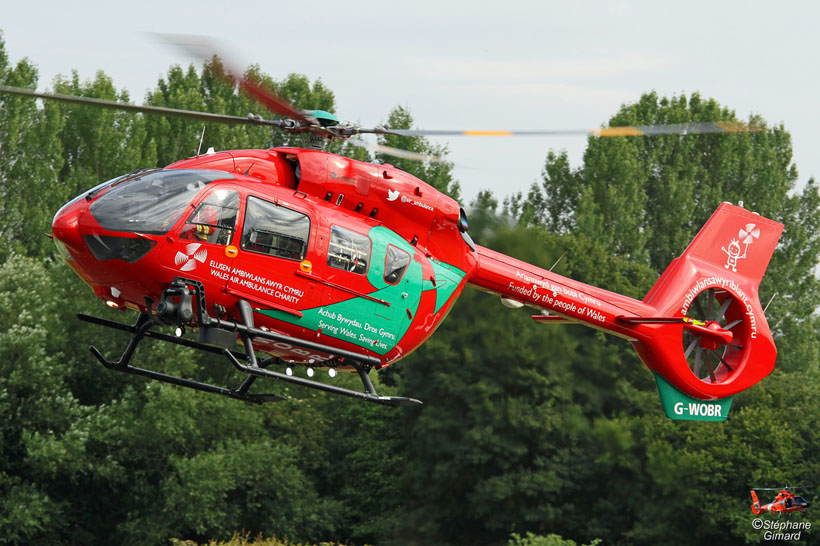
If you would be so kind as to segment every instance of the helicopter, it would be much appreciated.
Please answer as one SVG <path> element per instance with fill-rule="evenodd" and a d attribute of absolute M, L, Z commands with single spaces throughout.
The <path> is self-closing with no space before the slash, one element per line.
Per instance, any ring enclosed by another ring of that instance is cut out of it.
<path fill-rule="evenodd" d="M 758 288 L 784 226 L 731 203 L 722 203 L 678 259 L 672 261 L 642 301 L 579 282 L 474 243 L 465 211 L 455 200 L 417 178 L 390 165 L 357 161 L 322 150 L 321 142 L 352 139 L 361 134 L 394 135 L 470 135 L 561 134 L 567 131 L 430 131 L 361 126 L 341 122 L 330 112 L 301 110 L 273 92 L 240 76 L 233 76 L 239 87 L 281 118 L 268 120 L 251 113 L 247 118 L 122 103 L 1 86 L 0 92 L 100 107 L 226 123 L 265 125 L 310 139 L 309 147 L 286 146 L 260 150 L 207 151 L 160 168 L 133 171 L 102 183 L 67 202 L 54 216 L 51 235 L 63 259 L 109 308 L 138 312 L 134 325 L 78 314 L 80 320 L 129 333 L 130 339 L 119 358 L 108 359 L 92 345 L 89 351 L 108 369 L 259 404 L 283 399 L 281 395 L 250 392 L 256 380 L 266 378 L 389 406 L 417 406 L 417 398 L 379 395 L 368 375 L 408 356 L 431 336 L 467 285 L 500 297 L 505 308 L 535 307 L 534 321 L 544 324 L 583 324 L 627 339 L 654 375 L 666 415 L 672 419 L 719 421 L 727 418 L 733 395 L 757 383 L 773 370 L 777 350 L 758 298 Z M 133 366 L 134 352 L 145 337 L 222 356 L 245 377 L 238 387 L 219 386 Z M 653 126 L 604 128 L 580 132 L 601 136 L 714 133 L 756 130 L 743 124 L 716 122 Z M 332 378 L 341 370 L 359 374 L 362 392 L 313 379 L 321 368 Z M 382 146 L 377 152 L 423 160 L 437 159 Z M 196 341 L 184 336 L 186 330 L 196 331 Z"/>
<path fill-rule="evenodd" d="M 790 487 L 787 485 L 782 488 L 753 488 L 750 492 L 753 502 L 751 508 L 754 515 L 759 515 L 765 512 L 777 513 L 779 516 L 783 514 L 789 514 L 804 510 L 812 505 L 801 496 L 796 496 L 791 490 L 804 488 L 808 486 Z M 763 505 L 760 504 L 756 491 L 764 491 L 762 490 L 778 491 L 777 495 L 770 503 Z"/>

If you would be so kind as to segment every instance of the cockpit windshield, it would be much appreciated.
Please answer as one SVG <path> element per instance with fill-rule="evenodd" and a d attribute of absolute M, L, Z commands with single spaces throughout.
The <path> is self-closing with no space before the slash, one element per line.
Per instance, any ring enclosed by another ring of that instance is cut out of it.
<path fill-rule="evenodd" d="M 216 171 L 171 169 L 151 172 L 132 179 L 112 188 L 96 200 L 90 207 L 91 214 L 103 228 L 112 231 L 137 232 L 151 234 L 166 234 L 178 220 L 194 197 L 209 183 L 218 180 L 234 178 L 230 173 Z"/>

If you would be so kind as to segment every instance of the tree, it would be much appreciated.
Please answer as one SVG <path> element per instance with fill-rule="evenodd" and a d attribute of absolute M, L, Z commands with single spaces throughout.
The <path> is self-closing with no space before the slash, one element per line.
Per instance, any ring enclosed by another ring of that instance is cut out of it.
<path fill-rule="evenodd" d="M 530 311 L 503 310 L 496 298 L 467 289 L 431 340 L 400 364 L 401 389 L 427 402 L 421 409 L 408 413 L 405 442 L 409 451 L 405 481 L 409 503 L 402 540 L 423 543 L 433 540 L 456 544 L 494 543 L 514 532 L 557 533 L 580 541 L 602 536 L 612 518 L 619 518 L 615 503 L 596 512 L 576 508 L 591 501 L 583 492 L 604 478 L 595 472 L 592 423 L 602 415 L 627 416 L 642 412 L 652 382 L 627 343 L 605 343 L 601 333 L 580 327 L 543 327 L 530 319 Z M 559 272 L 576 277 L 593 263 L 603 285 L 631 294 L 642 290 L 650 273 L 645 266 L 633 275 L 634 266 L 612 256 L 596 243 L 544 232 L 541 228 L 522 230 L 502 226 L 479 242 L 548 269 L 567 249 L 571 253 L 561 263 Z M 475 228 L 486 234 L 482 225 Z"/>
<path fill-rule="evenodd" d="M 541 183 L 532 186 L 525 200 L 521 194 L 508 201 L 507 210 L 520 216 L 524 225 L 543 225 L 548 229 L 577 234 L 599 242 L 618 255 L 662 271 L 685 247 L 722 201 L 731 201 L 785 224 L 780 244 L 761 286 L 761 299 L 764 303 L 776 293 L 770 312 L 776 337 L 789 341 L 780 345 L 779 366 L 790 368 L 816 362 L 820 352 L 820 341 L 814 334 L 819 323 L 815 311 L 820 305 L 820 283 L 813 271 L 820 258 L 820 198 L 815 180 L 809 180 L 800 190 L 797 186 L 797 168 L 792 162 L 791 137 L 783 126 L 769 127 L 761 117 L 751 117 L 747 123 L 758 130 L 746 133 L 612 138 L 590 137 L 582 166 L 572 170 L 565 154 L 548 154 Z M 610 126 L 717 121 L 738 121 L 734 113 L 711 99 L 705 100 L 698 93 L 663 99 L 650 92 L 634 104 L 626 105 L 608 122 Z"/>
<path fill-rule="evenodd" d="M 63 146 L 63 167 L 60 173 L 62 191 L 57 202 L 53 203 L 55 211 L 60 204 L 100 183 L 136 169 L 157 164 L 155 142 L 147 136 L 145 121 L 141 115 L 119 111 L 75 104 L 57 103 L 64 121 L 59 136 Z M 127 103 L 130 99 L 126 91 L 118 92 L 111 79 L 101 71 L 97 73 L 94 80 L 81 83 L 75 70 L 69 78 L 58 77 L 55 81 L 55 92 L 70 95 L 95 98 Z"/>
<path fill-rule="evenodd" d="M 47 197 L 66 193 L 59 183 L 59 173 L 63 167 L 61 142 L 59 136 L 63 121 L 58 108 L 53 104 L 45 104 L 42 109 L 38 108 L 35 99 L 2 93 L 0 97 L 0 197 L 0 237 L 6 243 L 0 251 L 0 262 L 12 252 L 41 256 L 51 254 L 53 247 L 46 237 L 54 211 L 54 200 Z M 38 82 L 37 68 L 25 59 L 12 66 L 7 55 L 4 42 L 0 33 L 0 84 L 35 89 Z"/>

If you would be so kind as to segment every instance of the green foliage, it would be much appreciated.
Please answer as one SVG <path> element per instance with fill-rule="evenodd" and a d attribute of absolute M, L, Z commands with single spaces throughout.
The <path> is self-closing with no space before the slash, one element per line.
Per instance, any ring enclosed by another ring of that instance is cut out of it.
<path fill-rule="evenodd" d="M 339 502 L 319 496 L 311 478 L 301 468 L 300 446 L 267 435 L 273 423 L 263 411 L 232 401 L 133 378 L 115 378 L 115 384 L 91 389 L 88 385 L 113 379 L 84 351 L 72 350 L 106 334 L 64 327 L 75 322 L 76 307 L 63 304 L 72 290 L 64 283 L 70 273 L 62 263 L 48 267 L 33 259 L 12 255 L 0 268 L 0 311 L 9 318 L 0 331 L 0 525 L 5 530 L 1 542 L 14 544 L 35 541 L 85 544 L 106 536 L 122 536 L 125 544 L 157 543 L 173 535 L 200 539 L 229 537 L 238 529 L 304 539 L 335 535 L 340 512 Z M 197 376 L 203 373 L 192 352 L 147 345 L 135 357 L 151 368 Z M 87 380 L 79 394 L 94 403 L 84 403 L 71 392 L 75 374 Z M 119 335 L 107 345 L 122 348 L 125 338 Z M 92 300 L 88 289 L 74 305 Z M 104 512 L 107 518 L 93 517 Z"/>
<path fill-rule="evenodd" d="M 763 535 L 751 528 L 749 487 L 819 482 L 820 342 L 817 337 L 820 287 L 814 274 L 820 252 L 820 195 L 813 179 L 798 189 L 788 133 L 780 126 L 752 134 L 591 140 L 582 167 L 571 169 L 566 154 L 547 154 L 543 181 L 527 194 L 505 198 L 506 217 L 498 214 L 498 198 L 482 191 L 471 206 L 471 234 L 479 243 L 549 269 L 580 280 L 640 299 L 721 200 L 744 200 L 747 207 L 787 224 L 761 290 L 763 300 L 778 292 L 767 312 L 780 352 L 776 373 L 736 398 L 731 417 L 724 423 L 680 423 L 664 418 L 652 379 L 627 342 L 578 326 L 542 326 L 529 319 L 531 311 L 502 309 L 496 298 L 467 289 L 435 335 L 419 351 L 375 376 L 378 391 L 419 397 L 424 407 L 400 411 L 281 386 L 290 401 L 258 407 L 104 370 L 86 351 L 90 341 L 108 356 L 121 352 L 127 336 L 75 320 L 76 311 L 131 322 L 134 316 L 104 308 L 64 262 L 55 259 L 46 234 L 54 212 L 72 195 L 134 167 L 169 163 L 197 152 L 201 124 L 54 104 L 0 94 L 0 232 L 8 243 L 0 255 L 0 502 L 0 544 L 162 543 L 248 545 L 293 546 L 331 538 L 354 544 L 508 544 L 519 546 L 590 544 L 685 544 L 760 543 Z M 201 69 L 172 67 L 147 100 L 152 104 L 241 115 L 261 110 L 221 76 L 218 58 Z M 662 98 L 650 93 L 612 118 L 610 125 L 735 119 L 733 112 L 699 96 Z M 145 342 L 134 358 L 145 367 L 221 384 L 236 384 L 239 377 L 225 363 L 179 348 Z M 252 66 L 248 76 L 305 107 L 334 111 L 334 94 L 320 82 L 292 74 L 279 83 Z M 287 142 L 264 128 L 215 126 L 207 128 L 202 149 L 260 147 Z M 130 100 L 102 73 L 83 83 L 76 73 L 53 83 L 57 91 L 122 101 Z M 384 158 L 457 198 L 458 190 L 449 165 Z M 0 41 L 0 82 L 32 88 L 37 85 L 36 67 L 26 60 L 11 64 Z M 384 144 L 423 153 L 447 154 L 423 139 L 385 138 Z M 399 107 L 389 115 L 389 126 L 411 128 L 409 110 Z M 332 147 L 367 160 L 362 149 Z M 356 377 L 338 377 L 337 384 L 355 386 Z M 817 487 L 803 492 L 814 503 L 820 494 Z M 820 526 L 812 511 L 799 516 Z"/>
<path fill-rule="evenodd" d="M 293 542 L 286 538 L 281 540 L 274 537 L 270 538 L 264 538 L 260 535 L 252 539 L 249 533 L 245 533 L 241 534 L 237 533 L 229 541 L 220 541 L 212 540 L 207 543 L 208 546 L 345 546 L 344 544 L 329 542 L 311 543 L 311 544 L 299 542 L 300 543 Z M 170 543 L 174 546 L 199 546 L 200 543 L 191 540 L 186 540 L 172 539 Z"/>
<path fill-rule="evenodd" d="M 576 546 L 576 541 L 562 539 L 559 535 L 551 534 L 544 536 L 536 535 L 530 532 L 523 537 L 513 532 L 507 546 Z M 603 541 L 596 539 L 587 546 L 595 546 Z"/>
<path fill-rule="evenodd" d="M 50 199 L 31 198 L 50 195 L 58 184 L 58 175 L 63 167 L 62 144 L 58 136 L 63 124 L 63 120 L 56 105 L 50 104 L 41 109 L 37 108 L 35 99 L 2 93 L 0 97 L 0 197 L 0 237 L 5 243 L 0 251 L 0 259 L 4 259 L 12 252 L 41 256 L 47 255 L 53 249 L 47 238 L 48 226 L 54 211 L 53 203 Z M 37 68 L 25 58 L 12 66 L 5 50 L 5 44 L 0 33 L 0 84 L 34 89 L 38 84 Z"/>
<path fill-rule="evenodd" d="M 820 341 L 814 333 L 819 325 L 816 310 L 820 305 L 820 283 L 813 270 L 820 259 L 820 194 L 813 178 L 798 190 L 796 166 L 792 162 L 791 137 L 782 126 L 769 127 L 761 117 L 751 117 L 748 123 L 762 130 L 747 133 L 615 138 L 590 137 L 582 166 L 572 170 L 565 154 L 548 153 L 541 183 L 533 185 L 525 198 L 521 193 L 506 200 L 506 211 L 525 225 L 541 225 L 552 231 L 571 233 L 597 242 L 609 251 L 661 272 L 685 247 L 722 201 L 743 202 L 745 207 L 785 224 L 785 230 L 760 289 L 763 303 L 777 293 L 768 313 L 777 340 L 786 338 L 783 333 L 790 331 L 789 342 L 782 344 L 779 365 L 790 370 L 818 362 Z M 610 126 L 713 121 L 736 121 L 736 115 L 713 100 L 705 100 L 698 94 L 663 99 L 650 92 L 634 104 L 624 106 L 609 122 Z"/>
<path fill-rule="evenodd" d="M 63 145 L 63 167 L 60 173 L 59 199 L 64 202 L 95 185 L 143 166 L 152 166 L 156 164 L 156 144 L 147 133 L 145 120 L 139 115 L 119 111 L 57 102 L 63 122 L 59 137 Z M 94 80 L 81 83 L 76 70 L 69 79 L 58 77 L 54 83 L 54 91 L 58 93 L 127 103 L 129 99 L 127 92 L 117 92 L 110 78 L 99 71 Z"/>

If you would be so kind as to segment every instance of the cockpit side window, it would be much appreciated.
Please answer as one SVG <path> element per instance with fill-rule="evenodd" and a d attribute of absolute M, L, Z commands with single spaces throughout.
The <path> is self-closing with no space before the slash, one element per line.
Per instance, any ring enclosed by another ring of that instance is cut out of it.
<path fill-rule="evenodd" d="M 369 237 L 354 232 L 337 226 L 332 226 L 328 254 L 328 265 L 333 268 L 340 269 L 360 274 L 366 274 L 370 260 L 371 244 Z"/>
<path fill-rule="evenodd" d="M 181 231 L 180 236 L 186 239 L 220 245 L 228 245 L 232 240 L 239 208 L 239 196 L 237 192 L 229 189 L 217 189 L 210 194 L 197 208 Z"/>
<path fill-rule="evenodd" d="M 242 237 L 242 248 L 251 251 L 294 260 L 303 260 L 306 255 L 310 230 L 310 220 L 308 216 L 300 212 L 255 197 L 249 196 L 247 204 Z"/>
<path fill-rule="evenodd" d="M 384 280 L 389 283 L 394 284 L 398 283 L 411 261 L 410 255 L 406 252 L 392 245 L 388 245 L 385 263 Z"/>

